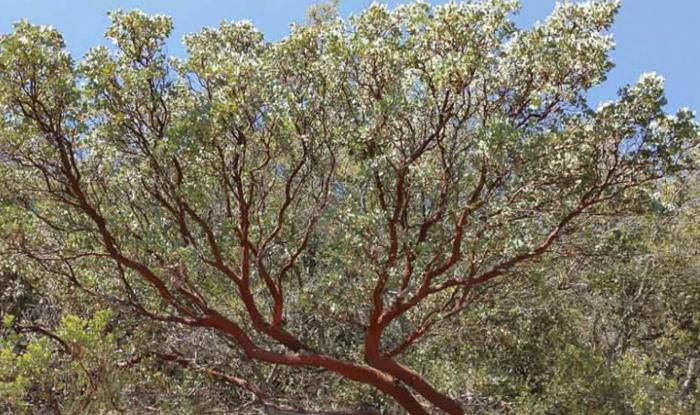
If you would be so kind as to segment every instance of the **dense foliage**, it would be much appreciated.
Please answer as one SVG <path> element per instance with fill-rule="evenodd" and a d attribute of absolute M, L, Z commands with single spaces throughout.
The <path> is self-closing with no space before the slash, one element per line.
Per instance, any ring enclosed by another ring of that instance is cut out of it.
<path fill-rule="evenodd" d="M 346 21 L 335 17 L 332 3 L 311 9 L 307 24 L 292 26 L 290 36 L 270 43 L 249 22 L 228 22 L 185 37 L 186 58 L 167 57 L 164 46 L 173 26 L 170 18 L 116 10 L 106 35 L 115 46 L 94 48 L 80 61 L 73 60 L 56 29 L 20 22 L 0 39 L 0 360 L 0 411 L 15 413 L 310 413 L 533 413 L 692 414 L 700 410 L 698 376 L 700 361 L 700 238 L 696 168 L 700 133 L 692 110 L 666 114 L 662 77 L 652 73 L 621 89 L 617 100 L 592 109 L 586 103 L 586 91 L 605 80 L 613 41 L 608 31 L 619 5 L 615 0 L 559 4 L 545 22 L 521 31 L 509 20 L 517 1 L 487 0 L 434 6 L 420 2 L 390 9 L 376 4 Z"/>

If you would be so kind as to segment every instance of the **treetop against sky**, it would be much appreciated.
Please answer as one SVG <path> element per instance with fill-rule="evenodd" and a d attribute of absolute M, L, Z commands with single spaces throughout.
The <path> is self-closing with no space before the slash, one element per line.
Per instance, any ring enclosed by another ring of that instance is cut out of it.
<path fill-rule="evenodd" d="M 290 21 L 303 21 L 305 9 L 318 1 L 310 0 L 293 0 L 222 1 L 204 0 L 195 2 L 184 0 L 107 0 L 103 1 L 81 0 L 33 0 L 1 0 L 0 5 L 0 33 L 10 30 L 12 21 L 27 19 L 34 23 L 54 25 L 64 34 L 68 48 L 79 57 L 93 46 L 109 24 L 107 12 L 111 10 L 139 8 L 149 13 L 161 13 L 173 17 L 175 25 L 173 35 L 168 43 L 171 53 L 180 54 L 184 51 L 181 44 L 182 35 L 200 30 L 204 26 L 216 26 L 222 20 L 251 20 L 271 41 L 288 34 Z M 656 71 L 667 79 L 666 87 L 671 111 L 684 106 L 700 109 L 700 82 L 696 69 L 700 63 L 700 26 L 696 23 L 700 12 L 700 2 L 693 0 L 625 0 L 612 28 L 617 46 L 611 54 L 616 66 L 609 74 L 609 80 L 589 93 L 592 106 L 613 98 L 621 85 L 634 83 L 641 72 Z M 514 20 L 524 27 L 546 17 L 555 6 L 556 0 L 521 0 L 522 8 Z M 341 16 L 357 13 L 370 4 L 370 0 L 343 0 L 340 5 Z M 379 2 L 394 6 L 403 2 L 392 0 Z M 432 1 L 433 4 L 440 4 L 446 1 Z"/>

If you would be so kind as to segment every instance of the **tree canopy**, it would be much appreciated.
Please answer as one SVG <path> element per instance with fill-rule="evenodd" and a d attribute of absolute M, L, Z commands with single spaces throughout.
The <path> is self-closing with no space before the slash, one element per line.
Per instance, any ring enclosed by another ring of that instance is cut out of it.
<path fill-rule="evenodd" d="M 80 61 L 71 57 L 58 30 L 19 21 L 11 33 L 0 35 L 0 253 L 4 266 L 2 309 L 5 327 L 0 344 L 0 396 L 8 397 L 8 411 L 44 407 L 57 413 L 129 411 L 130 399 L 140 395 L 147 409 L 183 413 L 238 401 L 238 412 L 298 413 L 335 408 L 342 413 L 406 412 L 412 414 L 494 411 L 525 413 L 662 413 L 697 410 L 698 262 L 693 256 L 676 254 L 698 243 L 694 179 L 700 133 L 692 110 L 666 114 L 662 77 L 643 73 L 637 84 L 621 88 L 617 100 L 590 109 L 586 91 L 606 80 L 613 42 L 608 30 L 619 7 L 617 0 L 559 4 L 545 21 L 523 31 L 509 19 L 519 6 L 511 0 L 487 0 L 432 6 L 421 1 L 391 9 L 377 4 L 346 20 L 334 17 L 332 5 L 313 10 L 306 25 L 293 25 L 287 38 L 268 42 L 250 22 L 227 22 L 184 37 L 185 57 L 167 56 L 165 45 L 173 27 L 170 17 L 115 10 L 106 36 L 114 45 L 94 47 Z M 168 407 L 168 397 L 188 395 L 188 387 L 208 398 L 192 407 Z"/>

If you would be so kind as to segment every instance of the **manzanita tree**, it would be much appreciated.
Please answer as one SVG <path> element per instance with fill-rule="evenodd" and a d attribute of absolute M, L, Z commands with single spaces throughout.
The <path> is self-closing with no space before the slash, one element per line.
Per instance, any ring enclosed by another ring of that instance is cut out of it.
<path fill-rule="evenodd" d="M 465 413 L 456 391 L 440 391 L 401 358 L 444 321 L 466 311 L 504 280 L 518 278 L 518 270 L 566 244 L 581 226 L 596 216 L 622 214 L 642 201 L 644 185 L 689 169 L 699 133 L 691 110 L 666 115 L 662 78 L 652 73 L 620 91 L 619 99 L 593 110 L 586 105 L 586 91 L 606 78 L 613 41 L 607 31 L 619 6 L 617 0 L 559 4 L 549 18 L 529 30 L 518 30 L 508 18 L 519 6 L 512 0 L 490 0 L 433 6 L 420 2 L 390 10 L 378 4 L 345 21 L 326 15 L 304 26 L 293 26 L 288 37 L 270 43 L 248 22 L 227 23 L 185 37 L 186 57 L 168 57 L 163 47 L 173 27 L 168 17 L 116 11 L 106 35 L 116 47 L 96 47 L 78 62 L 65 51 L 62 36 L 54 29 L 21 22 L 0 39 L 0 181 L 11 196 L 2 201 L 3 255 L 15 266 L 47 279 L 59 277 L 115 307 L 178 327 L 200 327 L 220 334 L 257 364 L 315 368 L 376 389 L 412 414 Z M 353 334 L 332 351 L 304 325 L 310 316 Z M 251 380 L 211 371 L 223 380 L 246 389 L 267 406 L 278 406 L 277 399 Z M 188 366 L 188 357 L 163 350 L 160 357 Z"/>

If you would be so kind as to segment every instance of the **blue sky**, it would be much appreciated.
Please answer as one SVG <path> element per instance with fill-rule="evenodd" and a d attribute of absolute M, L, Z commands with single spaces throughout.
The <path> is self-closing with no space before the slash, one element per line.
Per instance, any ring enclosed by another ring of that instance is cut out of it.
<path fill-rule="evenodd" d="M 182 34 L 198 30 L 204 26 L 213 26 L 223 19 L 230 20 L 250 19 L 272 40 L 287 34 L 289 22 L 302 20 L 307 7 L 318 0 L 76 0 L 0 0 L 0 32 L 8 32 L 12 22 L 24 18 L 34 23 L 54 25 L 62 32 L 72 53 L 79 58 L 89 47 L 105 42 L 102 36 L 108 24 L 106 12 L 118 8 L 128 9 L 139 8 L 147 12 L 167 14 L 173 17 L 176 29 L 169 47 L 174 54 L 182 53 L 179 43 Z M 592 91 L 589 96 L 592 105 L 613 98 L 621 85 L 635 82 L 641 72 L 656 71 L 665 77 L 670 111 L 685 106 L 700 110 L 700 4 L 700 0 L 625 0 L 613 30 L 617 46 L 612 56 L 616 66 L 605 83 Z M 547 16 L 555 4 L 555 0 L 521 0 L 523 8 L 515 20 L 522 28 Z M 346 16 L 360 10 L 370 4 L 372 0 L 342 0 L 341 13 Z M 388 5 L 395 5 L 400 1 L 388 0 Z"/>

